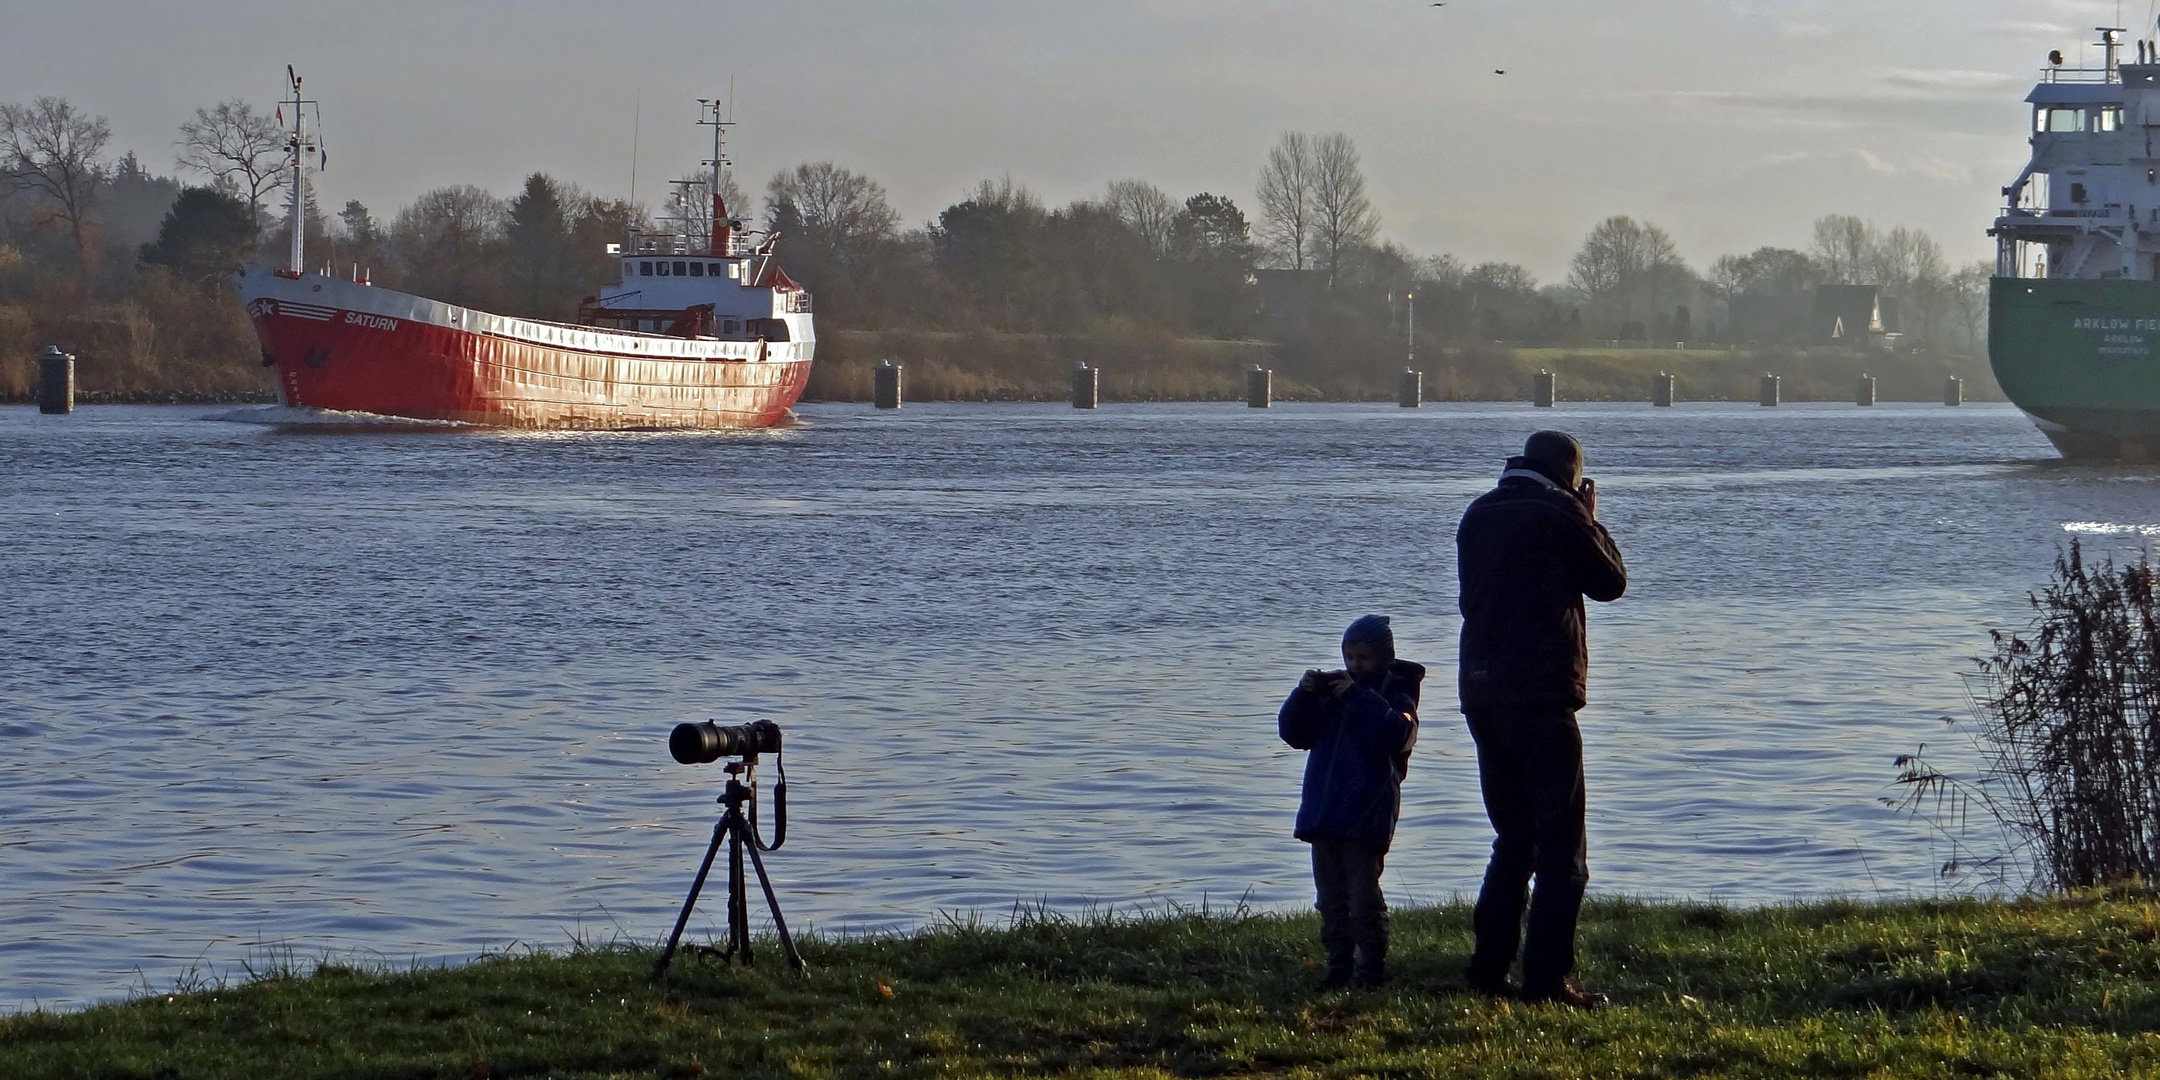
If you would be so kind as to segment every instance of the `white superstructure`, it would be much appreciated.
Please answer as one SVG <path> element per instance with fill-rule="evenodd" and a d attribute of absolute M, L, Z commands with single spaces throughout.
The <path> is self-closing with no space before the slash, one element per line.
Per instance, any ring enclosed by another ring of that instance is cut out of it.
<path fill-rule="evenodd" d="M 1989 232 L 1998 240 L 1998 276 L 2031 278 L 2160 279 L 2160 112 L 2160 46 L 2148 38 L 2136 41 L 2137 63 L 2122 63 L 2125 29 L 2102 26 L 2102 66 L 2065 68 L 2060 52 L 2050 54 L 2050 64 L 2026 100 L 2032 107 L 2031 159 L 2015 181 L 2002 190 L 2008 203 Z"/>

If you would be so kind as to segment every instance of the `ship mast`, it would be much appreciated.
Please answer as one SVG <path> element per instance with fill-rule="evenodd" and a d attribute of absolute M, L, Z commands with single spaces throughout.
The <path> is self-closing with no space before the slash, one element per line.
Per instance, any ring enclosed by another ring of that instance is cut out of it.
<path fill-rule="evenodd" d="M 718 98 L 699 100 L 703 114 L 698 124 L 713 128 L 713 149 L 711 157 L 702 163 L 710 167 L 709 191 L 711 202 L 711 223 L 709 233 L 709 255 L 724 258 L 729 254 L 732 238 L 732 226 L 723 197 L 723 169 L 731 164 L 723 153 L 724 131 L 735 123 L 723 117 L 723 104 Z"/>
<path fill-rule="evenodd" d="M 296 276 L 304 271 L 304 233 L 305 229 L 303 191 L 304 155 L 316 151 L 316 147 L 308 136 L 304 119 L 304 108 L 318 103 L 301 96 L 302 79 L 288 64 L 288 74 L 291 97 L 284 102 L 292 108 L 292 125 L 287 148 L 288 163 L 291 170 L 288 221 L 290 236 L 288 272 Z"/>
<path fill-rule="evenodd" d="M 2104 48 L 2104 80 L 2111 83 L 2120 81 L 2119 58 L 2122 41 L 2121 35 L 2127 33 L 2127 28 L 2119 27 L 2100 27 L 2096 30 L 2102 34 L 2103 40 L 2096 44 Z"/>

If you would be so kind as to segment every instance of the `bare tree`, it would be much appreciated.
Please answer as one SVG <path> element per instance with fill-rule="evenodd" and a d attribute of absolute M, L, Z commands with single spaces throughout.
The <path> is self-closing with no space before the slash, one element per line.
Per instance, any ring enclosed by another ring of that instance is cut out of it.
<path fill-rule="evenodd" d="M 201 172 L 246 198 L 260 224 L 262 197 L 287 182 L 291 165 L 285 133 L 271 116 L 258 113 L 245 101 L 235 100 L 196 110 L 194 118 L 180 125 L 178 166 Z"/>
<path fill-rule="evenodd" d="M 1312 140 L 1313 174 L 1312 196 L 1316 244 L 1325 254 L 1331 288 L 1336 280 L 1345 252 L 1370 244 L 1379 231 L 1379 219 L 1368 198 L 1359 155 L 1350 137 L 1338 132 Z"/>
<path fill-rule="evenodd" d="M 828 161 L 804 164 L 775 175 L 767 185 L 766 227 L 775 231 L 800 230 L 807 242 L 828 251 L 844 264 L 858 265 L 876 243 L 893 238 L 900 218 L 881 183 Z"/>
<path fill-rule="evenodd" d="M 1944 311 L 1950 271 L 1940 245 L 1925 233 L 1899 226 L 1881 237 L 1871 252 L 1871 275 L 1874 281 L 1902 303 L 1903 330 L 1925 340 L 1932 340 Z"/>
<path fill-rule="evenodd" d="M 1632 317 L 1660 312 L 1661 299 L 1686 289 L 1693 279 L 1669 234 L 1653 224 L 1638 222 L 1626 215 L 1606 219 L 1595 226 L 1572 261 L 1568 283 L 1585 297 L 1591 307 L 1612 316 Z"/>
<path fill-rule="evenodd" d="M 88 265 L 88 246 L 85 229 L 105 168 L 101 155 L 111 133 L 105 117 L 90 117 L 62 98 L 40 97 L 28 105 L 0 104 L 0 176 L 12 190 L 31 191 L 43 196 L 52 206 L 54 215 L 67 223 L 80 264 Z"/>
<path fill-rule="evenodd" d="M 1312 141 L 1302 132 L 1285 133 L 1270 152 L 1260 175 L 1257 192 L 1261 210 L 1260 240 L 1279 262 L 1287 263 L 1290 269 L 1306 270 L 1315 222 L 1314 189 L 1316 166 Z"/>
<path fill-rule="evenodd" d="M 1146 240 L 1152 253 L 1158 257 L 1166 255 L 1170 249 L 1174 222 L 1181 210 L 1180 205 L 1163 190 L 1143 180 L 1123 180 L 1110 183 L 1101 204 Z"/>
<path fill-rule="evenodd" d="M 1991 284 L 1996 268 L 1993 259 L 1970 263 L 1949 277 L 1946 284 L 1946 293 L 1969 346 L 1977 353 L 1986 340 Z"/>
<path fill-rule="evenodd" d="M 389 243 L 405 282 L 420 291 L 452 303 L 481 304 L 500 302 L 501 296 L 492 295 L 498 282 L 499 251 L 509 213 L 504 201 L 481 189 L 468 184 L 430 190 L 398 213 L 388 232 Z"/>
<path fill-rule="evenodd" d="M 1866 279 L 1875 263 L 1875 251 L 1878 241 L 1875 228 L 1860 218 L 1847 215 L 1831 215 L 1819 219 L 1814 226 L 1813 253 L 1831 284 L 1870 284 Z"/>

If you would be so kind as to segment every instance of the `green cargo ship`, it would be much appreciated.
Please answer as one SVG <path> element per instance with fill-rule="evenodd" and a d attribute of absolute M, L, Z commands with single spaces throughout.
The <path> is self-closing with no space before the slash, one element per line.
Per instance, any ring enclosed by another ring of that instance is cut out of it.
<path fill-rule="evenodd" d="M 2027 100 L 2033 107 L 2032 158 L 2015 182 L 2002 190 L 2009 203 L 1989 232 L 1998 241 L 1998 268 L 1990 290 L 1989 339 L 1991 366 L 2002 389 L 2066 456 L 2145 460 L 2160 455 L 2160 138 L 2160 43 L 2136 41 L 2137 63 L 2121 63 L 2125 29 L 2102 27 L 2102 67 L 2068 69 L 2057 51 Z"/>

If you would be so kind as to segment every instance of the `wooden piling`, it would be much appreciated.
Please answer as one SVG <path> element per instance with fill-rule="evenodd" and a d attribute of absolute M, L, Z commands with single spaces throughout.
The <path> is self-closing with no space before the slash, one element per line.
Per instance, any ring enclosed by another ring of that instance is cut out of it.
<path fill-rule="evenodd" d="M 1652 404 L 1656 407 L 1672 407 L 1675 399 L 1675 377 L 1668 373 L 1661 372 L 1656 375 L 1653 385 Z"/>
<path fill-rule="evenodd" d="M 1535 407 L 1549 408 L 1554 406 L 1556 399 L 1556 376 L 1548 370 L 1540 370 L 1534 377 L 1532 403 Z"/>
<path fill-rule="evenodd" d="M 1073 407 L 1077 409 L 1094 409 L 1098 407 L 1099 399 L 1099 370 L 1082 362 L 1073 370 L 1071 391 Z"/>
<path fill-rule="evenodd" d="M 1951 377 L 1946 380 L 1944 390 L 1943 401 L 1946 406 L 1955 407 L 1962 405 L 1964 398 L 1963 379 L 1956 377 Z"/>
<path fill-rule="evenodd" d="M 1856 390 L 1855 400 L 1856 406 L 1871 407 L 1877 404 L 1877 379 L 1871 375 L 1863 374 L 1859 378 Z"/>
<path fill-rule="evenodd" d="M 904 397 L 903 385 L 904 375 L 904 365 L 896 365 L 891 359 L 884 359 L 874 371 L 874 404 L 877 409 L 897 409 L 901 407 Z"/>
<path fill-rule="evenodd" d="M 1404 408 L 1418 408 L 1423 401 L 1422 380 L 1422 373 L 1414 369 L 1406 367 L 1400 375 L 1398 383 L 1398 405 Z"/>
<path fill-rule="evenodd" d="M 1766 373 L 1761 378 L 1759 404 L 1765 407 L 1774 407 L 1780 405 L 1780 393 L 1781 379 L 1777 375 Z"/>
<path fill-rule="evenodd" d="M 75 365 L 76 357 L 63 351 L 56 345 L 50 345 L 39 355 L 40 388 L 39 393 L 40 412 L 46 414 L 68 414 L 74 410 L 76 388 Z"/>
<path fill-rule="evenodd" d="M 1249 408 L 1265 409 L 1271 407 L 1272 395 L 1272 371 L 1255 364 L 1247 374 L 1246 400 Z"/>

